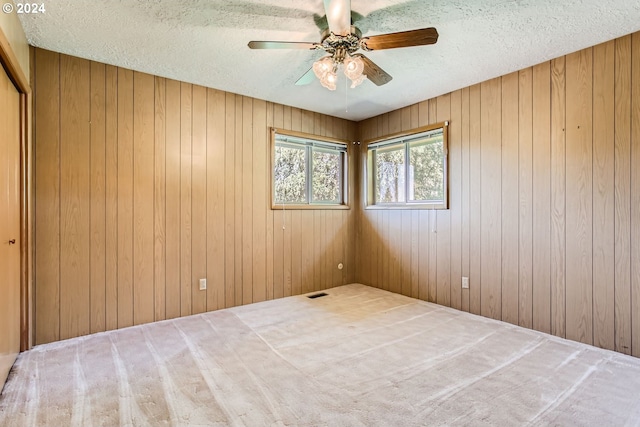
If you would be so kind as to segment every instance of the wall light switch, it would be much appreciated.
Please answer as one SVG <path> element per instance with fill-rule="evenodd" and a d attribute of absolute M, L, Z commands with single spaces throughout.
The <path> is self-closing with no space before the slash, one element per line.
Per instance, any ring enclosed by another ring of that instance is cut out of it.
<path fill-rule="evenodd" d="M 462 277 L 462 288 L 465 289 L 469 289 L 469 278 L 467 277 Z"/>
<path fill-rule="evenodd" d="M 204 278 L 199 280 L 199 289 L 202 290 L 206 290 L 207 285 L 206 282 L 206 278 Z"/>

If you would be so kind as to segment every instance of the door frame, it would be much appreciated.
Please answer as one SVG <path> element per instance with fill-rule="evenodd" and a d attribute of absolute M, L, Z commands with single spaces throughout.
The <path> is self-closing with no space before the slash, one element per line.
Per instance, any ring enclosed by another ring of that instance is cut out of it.
<path fill-rule="evenodd" d="M 20 352 L 32 348 L 33 336 L 31 327 L 32 311 L 33 279 L 32 210 L 33 205 L 32 192 L 32 134 L 31 130 L 32 112 L 32 93 L 29 81 L 25 75 L 9 42 L 1 28 L 0 29 L 0 65 L 3 66 L 8 76 L 18 90 L 20 98 L 20 329 Z"/>

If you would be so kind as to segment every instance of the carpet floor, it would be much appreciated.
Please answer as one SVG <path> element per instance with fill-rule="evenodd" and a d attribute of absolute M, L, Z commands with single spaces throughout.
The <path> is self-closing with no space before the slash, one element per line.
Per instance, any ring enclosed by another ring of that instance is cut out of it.
<path fill-rule="evenodd" d="M 640 359 L 596 348 L 354 283 L 324 291 L 329 295 L 313 299 L 297 296 L 107 332 L 39 346 L 19 355 L 0 399 L 0 426 L 129 426 L 158 425 L 193 426 L 297 426 L 528 425 L 640 425 Z"/>

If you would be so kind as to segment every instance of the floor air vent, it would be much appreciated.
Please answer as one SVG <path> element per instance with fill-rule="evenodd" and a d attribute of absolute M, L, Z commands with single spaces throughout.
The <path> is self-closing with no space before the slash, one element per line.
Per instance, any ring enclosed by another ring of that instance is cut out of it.
<path fill-rule="evenodd" d="M 322 292 L 321 293 L 313 294 L 314 295 L 309 295 L 308 298 L 313 299 L 326 296 L 329 294 Z"/>

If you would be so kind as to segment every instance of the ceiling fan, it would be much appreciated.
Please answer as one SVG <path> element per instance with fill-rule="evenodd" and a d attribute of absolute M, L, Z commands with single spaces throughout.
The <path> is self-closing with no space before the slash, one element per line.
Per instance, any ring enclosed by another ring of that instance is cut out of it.
<path fill-rule="evenodd" d="M 337 74 L 339 66 L 344 66 L 344 73 L 352 82 L 352 88 L 360 84 L 367 78 L 375 84 L 381 86 L 391 81 L 392 77 L 369 59 L 360 53 L 355 53 L 359 50 L 369 51 L 434 44 L 438 41 L 438 32 L 434 27 L 407 31 L 363 37 L 359 29 L 351 24 L 351 0 L 324 0 L 328 28 L 322 34 L 321 43 L 277 41 L 250 41 L 247 46 L 252 49 L 295 49 L 324 50 L 329 54 L 315 62 L 310 70 L 297 81 L 296 85 L 310 84 L 314 75 L 318 78 L 323 86 L 330 90 L 336 90 Z"/>

